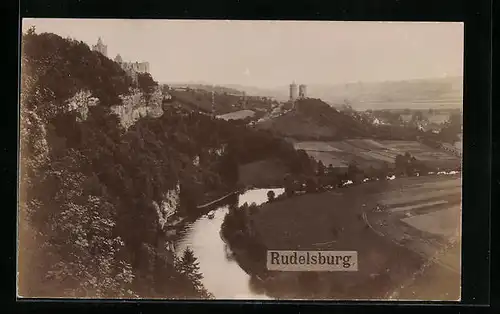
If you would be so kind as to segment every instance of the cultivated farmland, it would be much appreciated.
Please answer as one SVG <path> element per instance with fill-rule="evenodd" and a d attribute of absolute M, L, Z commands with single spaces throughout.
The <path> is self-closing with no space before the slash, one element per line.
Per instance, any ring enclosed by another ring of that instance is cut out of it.
<path fill-rule="evenodd" d="M 303 142 L 293 141 L 295 149 L 303 149 L 312 157 L 323 162 L 327 167 L 330 163 L 334 167 L 344 167 L 352 161 L 357 162 L 361 168 L 367 168 L 372 167 L 377 168 L 386 162 L 390 165 L 394 164 L 396 156 L 408 152 L 418 160 L 439 168 L 453 168 L 460 165 L 460 159 L 444 150 L 434 149 L 416 141 L 396 141 L 382 140 L 378 141 L 365 139 L 353 139 L 349 140 L 324 142 L 318 141 L 311 141 Z"/>

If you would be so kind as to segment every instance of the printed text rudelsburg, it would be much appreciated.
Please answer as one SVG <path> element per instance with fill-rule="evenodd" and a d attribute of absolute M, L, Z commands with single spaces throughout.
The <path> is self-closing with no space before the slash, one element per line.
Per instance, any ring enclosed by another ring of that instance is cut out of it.
<path fill-rule="evenodd" d="M 357 251 L 267 251 L 267 269 L 273 271 L 358 271 L 357 260 Z"/>

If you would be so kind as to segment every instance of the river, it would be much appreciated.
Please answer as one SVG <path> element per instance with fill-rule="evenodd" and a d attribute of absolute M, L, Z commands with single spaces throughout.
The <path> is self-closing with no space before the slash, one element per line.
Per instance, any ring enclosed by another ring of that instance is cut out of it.
<path fill-rule="evenodd" d="M 183 250 L 188 247 L 192 249 L 199 262 L 200 271 L 204 277 L 202 281 L 206 289 L 214 295 L 216 299 L 271 299 L 265 295 L 260 294 L 252 290 L 250 282 L 250 276 L 240 268 L 236 261 L 232 260 L 227 252 L 229 250 L 220 237 L 219 232 L 225 216 L 229 209 L 227 204 L 216 209 L 214 217 L 210 219 L 206 216 L 201 217 L 186 227 L 175 246 L 178 255 L 182 254 Z M 273 190 L 276 196 L 284 193 L 284 189 L 252 189 L 243 193 L 238 196 L 238 205 L 241 206 L 246 202 L 250 204 L 254 202 L 258 205 L 267 201 L 267 194 L 269 190 Z"/>

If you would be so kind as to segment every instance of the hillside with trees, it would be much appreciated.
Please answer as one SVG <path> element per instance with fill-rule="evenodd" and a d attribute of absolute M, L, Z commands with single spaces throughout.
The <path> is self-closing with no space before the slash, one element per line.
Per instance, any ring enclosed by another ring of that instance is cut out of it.
<path fill-rule="evenodd" d="M 144 93 L 148 94 L 148 78 L 141 79 L 135 84 L 117 64 L 98 53 L 92 51 L 83 43 L 46 33 L 38 34 L 32 29 L 22 36 L 21 138 L 20 241 L 20 294 L 28 296 L 109 297 L 160 296 L 181 294 L 196 297 L 207 297 L 208 293 L 195 290 L 197 283 L 175 269 L 178 262 L 169 258 L 159 250 L 161 230 L 158 208 L 169 191 L 175 191 L 179 181 L 184 175 L 173 163 L 186 158 L 181 152 L 159 142 L 145 122 L 125 131 L 121 126 L 118 117 L 111 112 L 110 108 L 121 103 L 120 95 L 128 93 L 132 88 L 145 88 Z M 175 278 L 165 282 L 165 276 Z"/>
<path fill-rule="evenodd" d="M 172 257 L 165 249 L 166 243 L 164 231 L 165 213 L 172 210 L 185 217 L 200 215 L 194 203 L 206 193 L 233 189 L 238 177 L 238 164 L 274 156 L 295 171 L 312 166 L 312 162 L 283 140 L 265 131 L 255 131 L 238 122 L 220 120 L 186 108 L 185 103 L 178 99 L 163 100 L 161 117 L 142 117 L 126 128 L 112 109 L 134 99 L 130 94 L 139 95 L 146 107 L 152 101 L 151 94 L 158 84 L 147 73 L 133 82 L 118 65 L 82 42 L 47 33 L 37 34 L 33 28 L 22 36 L 21 135 L 21 159 L 19 215 L 19 294 L 23 296 L 49 297 L 54 296 L 81 297 L 181 297 L 204 298 L 212 296 L 202 286 L 194 257 L 187 253 L 181 258 Z"/>

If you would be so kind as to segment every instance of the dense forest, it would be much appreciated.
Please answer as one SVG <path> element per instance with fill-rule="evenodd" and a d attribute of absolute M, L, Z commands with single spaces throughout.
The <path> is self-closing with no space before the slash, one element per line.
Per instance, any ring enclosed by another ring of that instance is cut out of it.
<path fill-rule="evenodd" d="M 295 151 L 292 145 L 266 131 L 255 131 L 238 122 L 228 122 L 188 109 L 176 100 L 163 101 L 163 115 L 158 118 L 144 117 L 126 129 L 111 108 L 122 103 L 123 96 L 139 89 L 147 105 L 151 92 L 159 87 L 149 74 L 140 75 L 134 82 L 118 65 L 98 52 L 91 51 L 85 43 L 47 33 L 37 34 L 33 28 L 22 36 L 21 137 L 21 155 L 19 227 L 19 294 L 23 296 L 52 297 L 181 297 L 206 298 L 212 295 L 202 287 L 194 255 L 187 250 L 180 259 L 167 254 L 162 239 L 165 208 L 173 209 L 183 215 L 197 216 L 195 200 L 206 192 L 233 189 L 238 180 L 238 164 L 273 156 L 281 159 L 293 172 L 310 171 L 314 164 L 305 153 Z"/>

